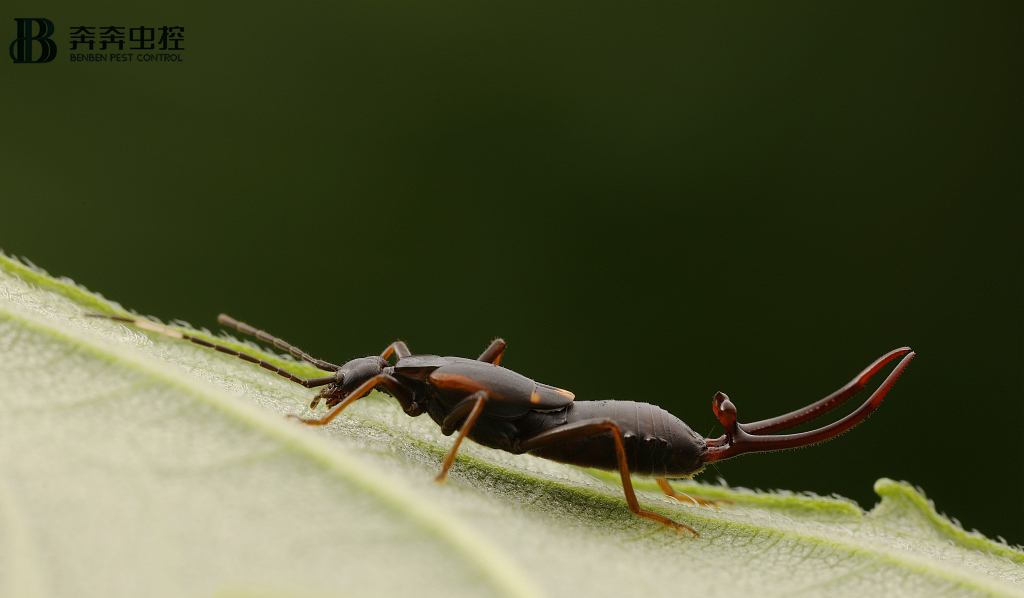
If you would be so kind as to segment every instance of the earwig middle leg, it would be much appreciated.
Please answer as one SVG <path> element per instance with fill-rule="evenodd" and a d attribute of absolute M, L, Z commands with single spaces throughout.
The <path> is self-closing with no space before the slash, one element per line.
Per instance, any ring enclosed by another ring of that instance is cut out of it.
<path fill-rule="evenodd" d="M 546 431 L 521 441 L 519 447 L 525 453 L 549 446 L 563 445 L 567 442 L 592 436 L 607 431 L 611 432 L 614 440 L 617 461 L 624 492 L 630 511 L 637 515 L 660 523 L 680 533 L 684 531 L 692 533 L 694 537 L 699 535 L 695 529 L 687 525 L 679 523 L 661 514 L 641 509 L 632 486 L 627 458 L 621 432 L 615 422 L 609 419 L 601 419 L 576 422 Z"/>
<path fill-rule="evenodd" d="M 664 478 L 655 478 L 658 485 L 666 495 L 681 502 L 690 502 L 697 506 L 708 506 L 718 508 L 718 503 L 723 503 L 734 504 L 730 500 L 711 500 L 700 497 L 694 496 L 675 490 L 671 485 L 668 479 Z"/>
<path fill-rule="evenodd" d="M 503 339 L 499 338 L 494 340 L 484 352 L 476 359 L 479 361 L 491 363 L 495 365 L 499 365 L 506 347 L 506 343 Z"/>
<path fill-rule="evenodd" d="M 453 445 L 443 461 L 441 471 L 434 480 L 440 484 L 445 481 L 452 466 L 460 444 L 481 414 L 488 398 L 488 392 L 481 390 L 456 404 L 442 423 L 442 433 L 449 435 L 459 421 L 465 416 L 465 420 Z"/>

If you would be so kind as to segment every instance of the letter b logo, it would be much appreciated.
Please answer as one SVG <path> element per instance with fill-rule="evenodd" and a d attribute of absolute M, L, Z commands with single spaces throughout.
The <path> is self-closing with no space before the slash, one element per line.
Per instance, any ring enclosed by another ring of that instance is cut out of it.
<path fill-rule="evenodd" d="M 56 55 L 56 45 L 53 40 L 49 39 L 55 32 L 55 28 L 53 22 L 47 19 L 39 18 L 16 18 L 18 35 L 10 46 L 10 55 L 15 63 L 46 63 L 52 61 Z M 33 59 L 33 42 L 38 42 L 41 47 L 41 54 L 37 59 Z M 33 35 L 33 21 L 39 24 L 39 35 Z"/>

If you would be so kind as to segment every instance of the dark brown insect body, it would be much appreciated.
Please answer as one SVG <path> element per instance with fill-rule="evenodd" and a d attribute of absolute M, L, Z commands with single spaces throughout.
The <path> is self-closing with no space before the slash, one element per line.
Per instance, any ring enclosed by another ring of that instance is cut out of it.
<path fill-rule="evenodd" d="M 399 358 L 394 367 L 383 367 L 382 374 L 394 376 L 405 388 L 414 389 L 413 403 L 417 405 L 409 415 L 417 415 L 424 411 L 449 435 L 457 429 L 451 424 L 461 424 L 465 418 L 461 416 L 456 422 L 451 416 L 457 405 L 475 393 L 486 392 L 488 398 L 481 416 L 467 433 L 467 438 L 484 446 L 517 454 L 527 452 L 549 459 L 580 466 L 617 470 L 615 442 L 610 434 L 593 435 L 530 449 L 535 443 L 526 442 L 541 433 L 603 418 L 614 420 L 622 436 L 631 473 L 648 476 L 669 477 L 688 477 L 704 468 L 699 458 L 706 446 L 705 440 L 669 412 L 651 404 L 628 401 L 594 401 L 574 402 L 574 395 L 567 391 L 536 382 L 520 374 L 492 363 L 455 357 L 417 356 Z"/>
<path fill-rule="evenodd" d="M 197 343 L 251 362 L 309 388 L 322 387 L 310 405 L 313 409 L 324 399 L 330 412 L 318 419 L 291 417 L 311 425 L 325 425 L 354 401 L 377 389 L 394 397 L 410 417 L 427 413 L 447 436 L 459 432 L 436 480 L 445 481 L 462 439 L 467 437 L 484 446 L 517 454 L 526 453 L 561 462 L 619 472 L 630 511 L 680 531 L 697 532 L 665 516 L 641 509 L 632 488 L 630 473 L 655 477 L 666 495 L 700 504 L 715 504 L 674 491 L 667 478 L 688 478 L 704 469 L 705 464 L 748 452 L 776 450 L 809 445 L 834 437 L 865 419 L 878 405 L 915 354 L 908 348 L 896 349 L 878 359 L 844 387 L 814 404 L 779 417 L 748 424 L 737 423 L 735 406 L 724 393 L 716 393 L 711 407 L 726 431 L 722 437 L 705 440 L 675 416 L 652 404 L 629 401 L 575 401 L 571 392 L 534 381 L 499 365 L 505 348 L 504 340 L 494 340 L 478 359 L 412 354 L 403 341 L 393 343 L 379 355 L 355 359 L 341 366 L 317 359 L 284 341 L 222 314 L 218 321 L 276 346 L 332 374 L 305 380 L 255 357 L 143 320 L 118 316 L 101 316 Z M 864 388 L 870 377 L 899 356 L 903 358 L 866 402 L 852 413 L 830 425 L 807 432 L 783 435 L 771 434 L 821 416 Z M 394 366 L 387 360 L 396 355 Z"/>

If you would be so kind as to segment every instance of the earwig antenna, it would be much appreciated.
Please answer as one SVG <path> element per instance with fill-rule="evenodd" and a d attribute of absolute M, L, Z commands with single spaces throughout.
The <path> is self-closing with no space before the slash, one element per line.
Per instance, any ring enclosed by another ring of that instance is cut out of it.
<path fill-rule="evenodd" d="M 160 333 L 173 338 L 178 338 L 237 357 L 243 360 L 257 365 L 307 388 L 319 387 L 339 381 L 338 375 L 320 378 L 303 379 L 289 372 L 270 363 L 243 352 L 237 351 L 228 347 L 201 339 L 171 328 L 167 327 L 145 320 L 121 316 L 87 313 L 85 317 L 101 318 L 133 325 L 142 329 Z"/>
<path fill-rule="evenodd" d="M 279 348 L 287 351 L 294 356 L 310 363 L 320 369 L 326 371 L 338 371 L 342 367 L 313 357 L 300 349 L 278 337 L 273 336 L 266 332 L 255 328 L 243 322 L 238 321 L 225 314 L 218 315 L 218 322 L 226 326 L 232 327 L 243 333 L 251 335 L 265 342 L 270 343 Z"/>

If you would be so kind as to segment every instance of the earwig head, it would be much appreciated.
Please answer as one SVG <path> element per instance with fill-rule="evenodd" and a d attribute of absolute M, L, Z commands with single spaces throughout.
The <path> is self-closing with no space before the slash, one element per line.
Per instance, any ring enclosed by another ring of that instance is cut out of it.
<path fill-rule="evenodd" d="M 350 392 L 366 381 L 382 372 L 384 368 L 388 366 L 387 361 L 377 356 L 369 356 L 351 360 L 343 365 L 337 373 L 339 380 L 336 384 L 340 390 L 346 393 Z"/>
<path fill-rule="evenodd" d="M 342 365 L 335 375 L 337 381 L 326 386 L 315 396 L 310 406 L 314 409 L 322 398 L 327 398 L 326 404 L 328 409 L 339 403 L 351 392 L 371 378 L 383 372 L 384 368 L 388 366 L 388 362 L 377 355 L 354 359 Z"/>
<path fill-rule="evenodd" d="M 915 354 L 909 348 L 905 347 L 890 352 L 878 359 L 848 384 L 831 395 L 806 407 L 778 417 L 743 425 L 737 421 L 737 409 L 728 396 L 720 392 L 714 396 L 712 406 L 714 412 L 725 429 L 725 435 L 715 439 L 709 439 L 701 457 L 704 463 L 726 459 L 743 453 L 779 450 L 810 445 L 832 438 L 851 428 L 867 417 L 880 403 Z M 903 355 L 903 358 L 863 405 L 845 417 L 827 426 L 811 431 L 795 434 L 771 435 L 772 432 L 792 427 L 821 415 L 837 406 L 864 388 L 870 378 L 889 362 Z"/>

